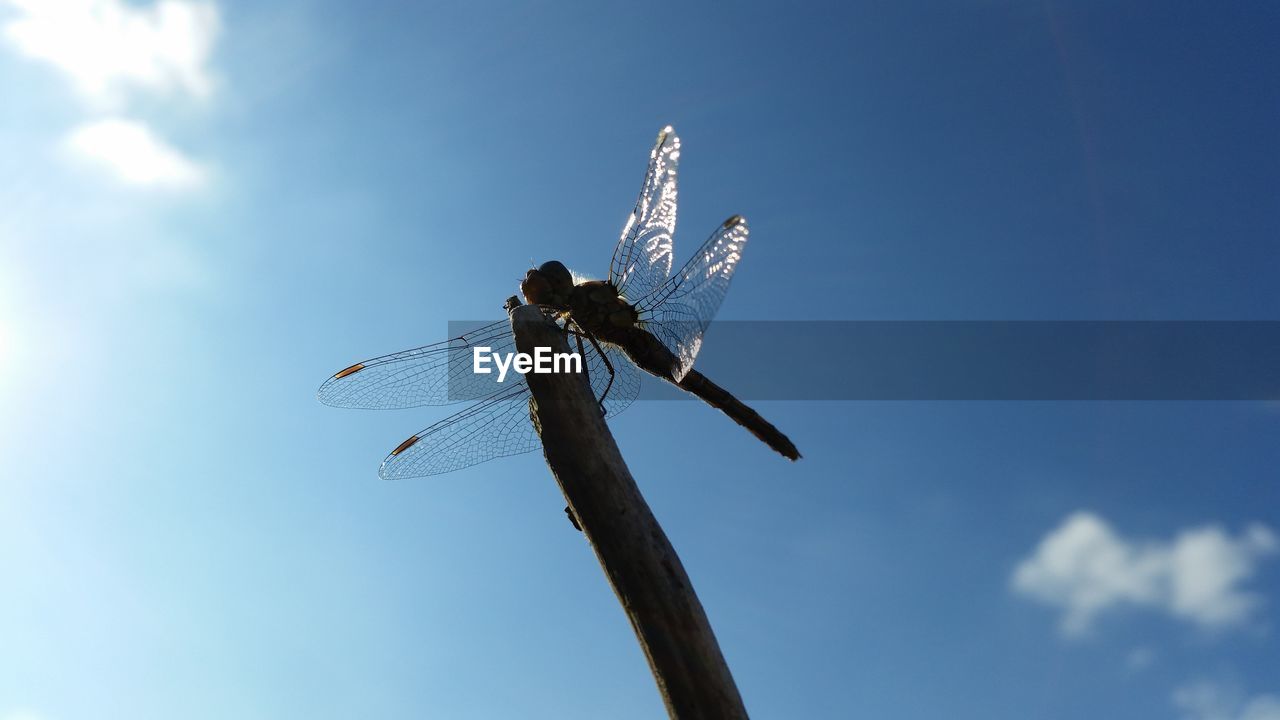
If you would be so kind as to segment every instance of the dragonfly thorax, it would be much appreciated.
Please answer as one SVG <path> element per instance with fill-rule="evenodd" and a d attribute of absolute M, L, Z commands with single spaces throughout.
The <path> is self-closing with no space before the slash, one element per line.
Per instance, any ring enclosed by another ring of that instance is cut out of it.
<path fill-rule="evenodd" d="M 586 281 L 573 287 L 569 295 L 568 308 L 571 318 L 582 328 L 611 342 L 616 342 L 614 331 L 634 327 L 638 321 L 639 315 L 635 308 L 619 295 L 616 287 L 610 281 Z"/>

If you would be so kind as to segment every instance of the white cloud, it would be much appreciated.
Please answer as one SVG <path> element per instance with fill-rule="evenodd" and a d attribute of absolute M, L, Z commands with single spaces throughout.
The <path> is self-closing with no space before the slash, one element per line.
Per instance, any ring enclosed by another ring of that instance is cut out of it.
<path fill-rule="evenodd" d="M 219 28 L 218 10 L 213 3 L 188 0 L 163 0 L 150 7 L 140 7 L 121 0 L 0 0 L 0 6 L 8 5 L 20 13 L 6 24 L 2 32 L 9 42 L 25 56 L 49 63 L 67 75 L 82 95 L 96 101 L 109 100 L 125 88 L 139 88 L 163 95 L 182 91 L 197 97 L 206 97 L 213 88 L 207 65 Z"/>
<path fill-rule="evenodd" d="M 188 188 L 200 185 L 206 174 L 200 166 L 160 140 L 144 124 L 122 119 L 108 119 L 82 125 L 74 130 L 66 140 L 67 147 L 75 153 L 109 170 L 120 180 L 128 184 L 157 187 Z"/>
<path fill-rule="evenodd" d="M 1117 535 L 1105 521 L 1090 512 L 1076 512 L 1042 540 L 1032 556 L 1020 562 L 1010 582 L 1015 592 L 1064 610 L 1060 628 L 1069 636 L 1087 632 L 1098 614 L 1123 605 L 1159 610 L 1206 628 L 1219 628 L 1247 621 L 1260 599 L 1238 587 L 1253 576 L 1259 559 L 1280 549 L 1280 542 L 1270 530 L 1260 525 L 1250 526 L 1239 538 L 1232 538 L 1217 527 L 1210 526 L 1184 531 L 1170 541 L 1132 542 Z"/>
<path fill-rule="evenodd" d="M 219 13 L 213 0 L 161 0 L 145 7 L 125 0 L 0 0 L 0 9 L 13 9 L 0 32 L 12 47 L 29 58 L 45 62 L 61 71 L 83 97 L 99 110 L 124 108 L 131 96 L 141 91 L 163 99 L 183 95 L 206 99 L 213 88 L 208 62 L 220 28 Z M 159 139 L 155 132 L 138 120 L 102 119 L 74 129 L 66 140 L 70 149 L 110 169 L 118 179 L 137 186 L 194 187 L 205 177 L 201 167 Z"/>
<path fill-rule="evenodd" d="M 1183 720 L 1280 720 L 1280 696 L 1264 694 L 1246 698 L 1239 692 L 1208 681 L 1199 681 L 1178 688 L 1173 692 L 1172 703 L 1181 711 Z"/>

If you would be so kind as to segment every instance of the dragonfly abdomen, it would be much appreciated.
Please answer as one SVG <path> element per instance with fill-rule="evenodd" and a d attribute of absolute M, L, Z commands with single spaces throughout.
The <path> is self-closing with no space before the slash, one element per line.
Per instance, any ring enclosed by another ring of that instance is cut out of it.
<path fill-rule="evenodd" d="M 696 395 L 711 405 L 717 408 L 780 454 L 793 461 L 800 458 L 799 451 L 789 438 L 755 411 L 730 393 L 717 385 L 696 370 L 690 370 L 677 384 L 682 388 Z"/>
<path fill-rule="evenodd" d="M 599 335 L 600 339 L 621 347 L 635 364 L 650 373 L 675 384 L 682 389 L 695 395 L 723 412 L 777 452 L 790 460 L 797 460 L 801 455 L 789 438 L 750 407 L 697 371 L 692 369 L 679 380 L 674 379 L 679 365 L 675 355 L 656 337 L 645 329 L 635 326 L 623 329 L 608 329 Z"/>
<path fill-rule="evenodd" d="M 599 340 L 621 348 L 632 362 L 645 371 L 675 384 L 675 376 L 679 366 L 676 356 L 651 333 L 637 326 L 619 327 L 606 323 L 593 327 L 583 324 L 584 329 L 596 336 Z"/>

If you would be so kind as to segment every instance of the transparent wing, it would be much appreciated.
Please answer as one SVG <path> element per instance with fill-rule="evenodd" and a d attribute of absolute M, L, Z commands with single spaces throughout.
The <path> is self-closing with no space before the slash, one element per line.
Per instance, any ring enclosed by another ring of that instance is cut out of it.
<path fill-rule="evenodd" d="M 603 403 L 606 411 L 606 417 L 613 417 L 625 410 L 638 396 L 642 380 L 642 372 L 625 354 L 621 349 L 607 344 L 601 344 L 614 372 L 611 385 L 608 369 L 602 357 L 589 341 L 582 340 L 582 350 L 586 358 L 586 370 L 596 398 L 604 397 Z M 577 338 L 570 337 L 571 349 L 578 351 Z"/>
<path fill-rule="evenodd" d="M 669 277 L 672 265 L 673 235 L 675 230 L 677 209 L 677 171 L 681 142 L 670 125 L 661 131 L 650 154 L 649 165 L 637 203 L 624 227 L 612 258 L 609 279 L 625 297 L 641 297 L 655 290 Z"/>
<path fill-rule="evenodd" d="M 493 376 L 472 373 L 472 348 L 486 345 L 499 353 L 515 352 L 515 345 L 509 321 L 504 319 L 443 342 L 367 360 L 340 371 L 322 384 L 317 393 L 320 401 L 331 406 L 351 408 L 385 409 L 447 404 L 490 396 L 497 386 Z"/>
<path fill-rule="evenodd" d="M 749 235 L 748 225 L 743 217 L 735 215 L 727 220 L 715 231 L 682 269 L 654 292 L 637 300 L 634 305 L 641 313 L 642 325 L 662 341 L 678 358 L 676 379 L 681 380 L 692 367 L 701 346 L 703 334 L 720 306 L 739 263 Z"/>
<path fill-rule="evenodd" d="M 478 403 L 436 423 L 401 443 L 382 463 L 379 475 L 385 479 L 397 479 L 446 473 L 497 458 L 533 451 L 539 447 L 539 439 L 529 415 L 529 389 L 523 378 L 508 376 L 503 389 Z M 612 383 L 603 401 L 607 417 L 612 417 L 623 411 L 635 400 L 640 388 L 641 374 L 618 347 L 602 346 L 615 371 Z M 600 399 L 609 381 L 609 374 L 603 357 L 590 342 L 584 340 L 580 349 L 585 358 L 585 368 L 595 396 Z M 571 349 L 577 349 L 576 338 L 571 338 Z"/>
<path fill-rule="evenodd" d="M 518 385 L 440 421 L 408 439 L 389 454 L 380 467 L 379 474 L 383 479 L 397 479 L 446 473 L 501 457 L 533 451 L 539 447 L 539 438 L 530 420 L 528 387 L 522 380 Z"/>

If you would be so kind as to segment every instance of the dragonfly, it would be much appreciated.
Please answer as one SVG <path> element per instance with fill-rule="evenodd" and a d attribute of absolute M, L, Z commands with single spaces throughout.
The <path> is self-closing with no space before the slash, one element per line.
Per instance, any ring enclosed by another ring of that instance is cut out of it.
<path fill-rule="evenodd" d="M 639 196 L 615 247 L 606 281 L 576 278 L 562 262 L 551 260 L 529 270 L 519 285 L 526 301 L 539 306 L 576 341 L 588 379 L 606 419 L 624 411 L 638 397 L 643 372 L 673 384 L 716 407 L 784 457 L 795 461 L 801 456 L 793 443 L 757 412 L 693 368 L 709 325 L 721 304 L 750 237 L 746 219 L 736 214 L 716 228 L 683 268 L 672 274 L 673 244 L 677 212 L 677 175 L 681 144 L 672 126 L 661 129 L 653 146 Z M 508 355 L 517 349 L 508 319 L 476 328 L 443 342 L 358 362 L 332 375 L 318 390 L 319 401 L 335 407 L 378 409 L 406 408 L 478 400 L 472 405 L 404 440 L 384 459 L 378 474 L 387 480 L 447 473 L 497 458 L 538 450 L 540 442 L 530 409 L 530 390 L 522 375 L 514 373 L 498 384 L 492 374 L 474 373 L 473 351 L 486 346 L 493 355 Z"/>

